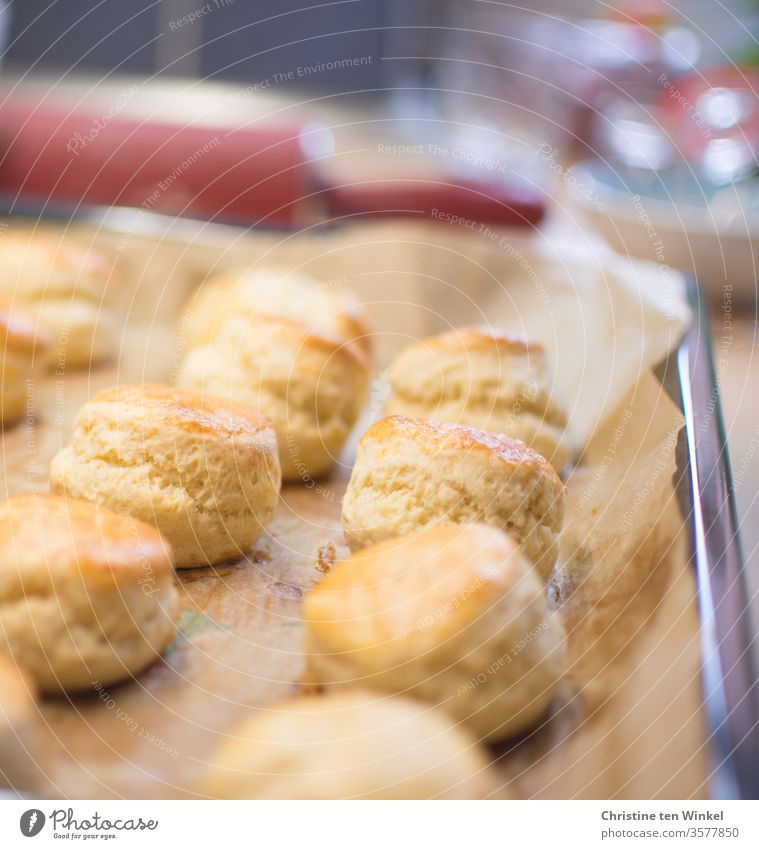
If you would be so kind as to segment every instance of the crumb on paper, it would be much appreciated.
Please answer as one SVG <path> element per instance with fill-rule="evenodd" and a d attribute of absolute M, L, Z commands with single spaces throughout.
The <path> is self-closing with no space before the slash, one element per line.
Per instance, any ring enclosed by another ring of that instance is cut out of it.
<path fill-rule="evenodd" d="M 289 582 L 279 580 L 271 584 L 270 588 L 274 593 L 282 598 L 299 601 L 303 598 L 304 592 L 302 588 Z"/>
<path fill-rule="evenodd" d="M 316 567 L 322 574 L 329 574 L 333 567 L 336 559 L 336 551 L 334 542 L 330 541 L 324 545 L 320 546 L 317 552 Z"/>

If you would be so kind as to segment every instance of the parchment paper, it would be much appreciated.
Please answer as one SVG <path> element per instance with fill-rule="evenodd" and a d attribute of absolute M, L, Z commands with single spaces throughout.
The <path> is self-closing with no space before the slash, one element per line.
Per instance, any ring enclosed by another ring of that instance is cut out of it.
<path fill-rule="evenodd" d="M 549 351 L 556 391 L 570 411 L 570 436 L 581 462 L 568 479 L 568 507 L 560 560 L 548 591 L 567 628 L 571 670 L 547 720 L 527 736 L 493 752 L 511 793 L 525 797 L 696 797 L 706 794 L 708 764 L 699 685 L 698 622 L 672 480 L 681 415 L 649 370 L 674 347 L 689 317 L 678 278 L 598 249 L 589 253 L 551 242 L 413 224 L 352 227 L 321 234 L 254 234 L 163 219 L 139 212 L 112 218 L 114 229 L 78 227 L 75 235 L 118 254 L 121 282 L 112 286 L 107 300 L 123 319 L 113 362 L 90 372 L 52 375 L 35 387 L 38 418 L 3 433 L 4 493 L 45 487 L 48 461 L 66 438 L 73 414 L 94 390 L 121 380 L 170 380 L 182 339 L 175 320 L 188 293 L 211 272 L 254 262 L 311 273 L 329 287 L 348 286 L 359 293 L 373 322 L 377 371 L 364 423 L 380 416 L 388 390 L 383 374 L 390 356 L 408 341 L 452 325 L 485 321 L 539 338 Z M 339 526 L 340 500 L 352 458 L 350 445 L 334 477 L 309 487 L 287 486 L 269 532 L 244 562 L 218 568 L 183 571 L 179 576 L 184 603 L 177 636 L 162 661 L 131 682 L 79 696 L 43 699 L 33 736 L 34 771 L 23 787 L 35 795 L 138 798 L 191 796 L 218 743 L 242 715 L 294 693 L 303 668 L 299 606 L 303 594 L 346 552 Z"/>

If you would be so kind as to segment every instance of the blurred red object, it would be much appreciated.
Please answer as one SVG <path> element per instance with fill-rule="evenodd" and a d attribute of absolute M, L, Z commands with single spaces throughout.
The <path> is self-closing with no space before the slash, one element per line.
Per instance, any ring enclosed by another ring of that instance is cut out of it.
<path fill-rule="evenodd" d="M 680 153 L 715 183 L 722 184 L 747 176 L 757 170 L 759 153 L 759 74 L 755 69 L 726 65 L 687 74 L 668 83 L 658 105 L 662 123 Z"/>
<path fill-rule="evenodd" d="M 533 189 L 502 181 L 465 182 L 441 177 L 440 182 L 384 179 L 369 174 L 364 182 L 334 180 L 326 186 L 315 163 L 302 154 L 299 123 L 225 128 L 172 124 L 117 115 L 105 121 L 86 109 L 65 110 L 41 105 L 37 99 L 12 97 L 0 109 L 0 142 L 4 151 L 0 160 L 0 192 L 44 204 L 52 200 L 73 204 L 139 207 L 152 211 L 237 221 L 249 225 L 292 227 L 324 218 L 371 214 L 426 217 L 435 221 L 437 208 L 463 219 L 474 219 L 499 226 L 528 226 L 538 224 L 546 210 L 543 196 Z"/>
<path fill-rule="evenodd" d="M 87 111 L 73 112 L 38 107 L 36 103 L 11 103 L 0 109 L 0 123 L 4 151 L 0 165 L 0 191 L 44 201 L 54 199 L 74 203 L 143 207 L 152 211 L 180 213 L 205 217 L 239 218 L 250 222 L 286 225 L 294 222 L 296 201 L 306 193 L 306 166 L 300 154 L 298 127 L 222 130 L 207 127 L 179 126 L 119 117 L 105 124 Z"/>
<path fill-rule="evenodd" d="M 476 181 L 452 181 L 424 179 L 384 179 L 344 184 L 325 188 L 326 203 L 331 215 L 337 217 L 366 214 L 385 216 L 411 215 L 432 220 L 451 222 L 454 215 L 457 219 L 456 223 L 466 226 L 473 222 L 521 226 L 535 225 L 544 217 L 545 205 L 542 196 L 529 187 L 511 183 Z"/>

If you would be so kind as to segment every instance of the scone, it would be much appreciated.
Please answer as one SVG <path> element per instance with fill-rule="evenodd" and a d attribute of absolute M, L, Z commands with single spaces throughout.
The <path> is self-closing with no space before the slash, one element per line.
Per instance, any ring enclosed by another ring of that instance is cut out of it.
<path fill-rule="evenodd" d="M 451 716 L 467 724 L 479 739 L 490 740 L 511 736 L 534 725 L 545 712 L 564 670 L 563 635 L 558 618 L 549 609 L 542 583 L 514 541 L 492 526 L 478 524 L 440 527 L 385 542 L 362 551 L 337 564 L 323 581 L 307 593 L 304 603 L 307 658 L 312 681 L 332 687 L 364 686 L 393 693 L 406 693 L 442 706 Z"/>
<path fill-rule="evenodd" d="M 392 394 L 386 404 L 386 413 L 426 418 L 470 426 L 522 440 L 560 469 L 567 463 L 568 454 L 563 437 L 568 418 L 551 397 L 546 373 L 545 352 L 541 345 L 489 327 L 471 326 L 456 329 L 420 340 L 399 353 L 388 370 Z"/>
<path fill-rule="evenodd" d="M 393 415 L 374 424 L 360 439 L 355 464 L 343 502 L 342 523 L 348 544 L 353 552 L 391 537 L 396 537 L 433 525 L 472 522 L 482 522 L 502 528 L 513 536 L 544 578 L 548 577 L 558 556 L 558 536 L 563 520 L 565 490 L 553 467 L 541 456 L 520 441 L 471 428 Z"/>
<path fill-rule="evenodd" d="M 35 701 L 35 689 L 29 677 L 20 670 L 10 657 L 0 654 L 0 785 L 7 786 L 21 790 L 28 790 L 34 775 L 34 750 L 37 740 L 36 725 L 38 713 Z"/>
<path fill-rule="evenodd" d="M 93 501 L 156 526 L 173 545 L 177 568 L 205 565 L 245 555 L 273 515 L 282 482 L 274 431 L 267 419 L 248 407 L 159 385 L 122 385 L 99 392 L 78 412 L 69 444 L 53 458 L 50 471 L 51 488 L 57 492 Z"/>
<path fill-rule="evenodd" d="M 211 344 L 190 351 L 178 368 L 177 385 L 204 395 L 214 395 L 248 404 L 259 409 L 272 420 L 278 436 L 280 461 L 285 479 L 308 482 L 328 472 L 335 464 L 346 439 L 362 410 L 368 389 L 370 374 L 367 358 L 358 347 L 311 330 L 305 324 L 287 319 L 255 315 L 230 317 Z"/>
<path fill-rule="evenodd" d="M 11 230 L 5 233 L 0 241 L 0 295 L 13 303 L 27 308 L 50 333 L 53 343 L 49 356 L 49 364 L 57 371 L 84 366 L 106 359 L 113 351 L 114 323 L 106 301 L 106 290 L 113 274 L 113 263 L 95 250 L 73 240 L 49 233 Z"/>
<path fill-rule="evenodd" d="M 310 330 L 344 341 L 357 343 L 366 354 L 370 354 L 370 335 L 356 298 L 345 286 L 324 284 L 304 274 L 264 267 L 260 268 L 239 269 L 214 276 L 200 286 L 186 308 L 180 322 L 180 338 L 185 350 L 207 344 L 212 340 L 230 316 L 241 314 L 261 314 L 306 323 Z"/>
<path fill-rule="evenodd" d="M 256 713 L 232 733 L 215 756 L 216 765 L 210 769 L 203 790 L 209 796 L 225 799 L 479 799 L 503 794 L 498 777 L 493 773 L 475 740 L 434 708 L 412 700 L 354 690 L 349 692 L 311 697 L 298 697 Z"/>
<path fill-rule="evenodd" d="M 49 335 L 41 328 L 37 328 L 31 316 L 23 310 L 9 307 L 7 303 L 0 302 L 0 424 L 4 425 L 12 423 L 23 417 L 29 409 L 29 400 L 35 376 L 46 363 L 46 355 L 50 342 Z"/>
<path fill-rule="evenodd" d="M 25 494 L 0 502 L 0 652 L 7 653 L 45 691 L 90 689 L 95 683 L 109 684 L 135 675 L 152 663 L 173 637 L 179 600 L 175 585 L 170 546 L 154 528 L 92 504 L 49 494 Z"/>

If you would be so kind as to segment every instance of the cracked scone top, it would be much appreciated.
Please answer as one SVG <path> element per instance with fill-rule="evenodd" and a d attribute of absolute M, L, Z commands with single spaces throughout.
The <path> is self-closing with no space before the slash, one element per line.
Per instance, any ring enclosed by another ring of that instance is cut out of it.
<path fill-rule="evenodd" d="M 272 421 L 278 436 L 280 461 L 285 480 L 307 480 L 328 473 L 337 461 L 343 446 L 364 405 L 370 377 L 368 358 L 358 346 L 310 329 L 306 324 L 284 318 L 262 315 L 240 315 L 229 318 L 210 344 L 191 350 L 180 365 L 177 385 L 202 394 L 207 393 L 245 403 L 263 411 Z"/>
<path fill-rule="evenodd" d="M 566 464 L 568 453 L 563 437 L 567 422 L 566 415 L 551 396 L 543 347 L 538 343 L 486 326 L 465 326 L 419 340 L 399 353 L 390 366 L 388 378 L 393 392 L 386 404 L 386 413 L 426 418 L 470 426 L 520 439 L 546 458 L 559 470 Z"/>
<path fill-rule="evenodd" d="M 186 349 L 208 344 L 221 331 L 228 318 L 241 314 L 264 315 L 306 323 L 311 331 L 356 344 L 370 355 L 370 340 L 368 328 L 355 296 L 346 286 L 328 286 L 304 274 L 271 267 L 238 269 L 213 276 L 200 286 L 187 305 L 180 322 L 179 332 Z"/>
<path fill-rule="evenodd" d="M 394 536 L 400 536 L 432 525 L 483 522 L 501 528 L 512 535 L 545 579 L 550 574 L 558 554 L 558 536 L 563 522 L 565 490 L 549 461 L 518 440 L 472 428 L 400 416 L 390 416 L 372 425 L 359 442 L 354 468 L 343 501 L 342 526 L 352 552 Z"/>
<path fill-rule="evenodd" d="M 204 565 L 242 556 L 252 546 L 272 516 L 281 485 L 276 436 L 268 419 L 244 405 L 156 384 L 122 385 L 97 393 L 78 413 L 69 444 L 54 457 L 49 471 L 53 490 L 106 505 L 116 511 L 131 515 L 157 526 L 173 545 L 178 567 Z"/>
<path fill-rule="evenodd" d="M 18 495 L 0 503 L 0 651 L 11 656 L 44 691 L 74 690 L 112 683 L 139 672 L 155 660 L 174 635 L 179 602 L 174 577 L 171 547 L 154 527 L 87 502 L 47 493 Z"/>
<path fill-rule="evenodd" d="M 312 681 L 331 687 L 363 686 L 388 692 L 407 693 L 443 706 L 448 713 L 468 725 L 481 738 L 490 740 L 512 735 L 531 726 L 545 712 L 564 669 L 563 633 L 556 615 L 549 610 L 543 584 L 515 542 L 503 532 L 486 524 L 433 527 L 416 534 L 390 539 L 356 553 L 336 565 L 330 574 L 307 594 L 304 601 L 307 661 Z"/>

